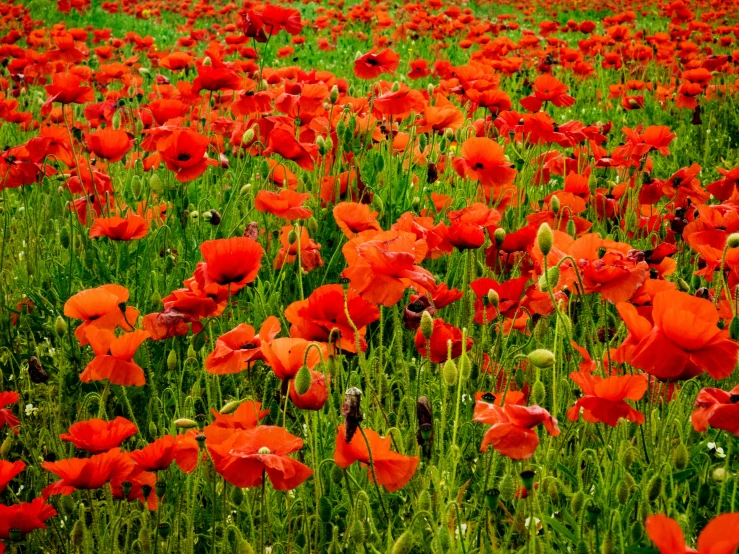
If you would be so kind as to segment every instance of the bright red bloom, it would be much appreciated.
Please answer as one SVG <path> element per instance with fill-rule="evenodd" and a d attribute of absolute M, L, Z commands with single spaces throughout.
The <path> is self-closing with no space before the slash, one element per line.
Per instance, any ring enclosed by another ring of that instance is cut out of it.
<path fill-rule="evenodd" d="M 260 486 L 265 472 L 276 490 L 292 490 L 314 474 L 311 469 L 287 455 L 302 449 L 303 440 L 292 435 L 280 427 L 262 425 L 251 429 L 238 431 L 234 433 L 224 430 L 229 436 L 219 444 L 207 439 L 206 443 L 211 454 L 216 471 L 223 476 L 226 481 L 240 488 L 246 488 Z"/>
<path fill-rule="evenodd" d="M 357 338 L 361 351 L 366 350 L 367 346 L 365 339 L 367 325 L 379 319 L 379 309 L 351 290 L 346 292 L 346 311 L 345 307 L 345 293 L 342 285 L 324 285 L 314 290 L 306 300 L 293 302 L 285 309 L 285 317 L 292 325 L 290 331 L 291 336 L 319 342 L 328 342 L 334 329 L 332 342 L 340 348 L 348 352 L 356 353 Z M 355 336 L 354 330 L 347 317 L 347 311 L 352 323 L 359 333 L 359 337 Z"/>
<path fill-rule="evenodd" d="M 511 184 L 515 179 L 517 172 L 511 167 L 511 163 L 506 161 L 503 148 L 496 142 L 491 139 L 483 137 L 472 137 L 463 142 L 460 151 L 461 157 L 454 157 L 453 162 L 454 168 L 461 177 L 466 177 L 475 181 L 479 181 L 482 186 L 489 187 L 507 185 Z"/>
<path fill-rule="evenodd" d="M 157 149 L 168 169 L 174 172 L 177 180 L 181 182 L 192 181 L 204 173 L 209 165 L 217 165 L 216 161 L 210 159 L 207 155 L 207 149 L 210 143 L 208 137 L 190 129 L 184 128 L 175 130 L 167 137 L 157 142 Z"/>
<path fill-rule="evenodd" d="M 20 397 L 19 394 L 13 391 L 4 391 L 0 393 L 0 430 L 7 424 L 11 428 L 19 427 L 20 421 L 13 415 L 12 410 L 6 407 L 17 403 Z"/>
<path fill-rule="evenodd" d="M 739 437 L 739 385 L 728 392 L 715 388 L 705 388 L 700 391 L 695 402 L 696 409 L 691 416 L 693 427 L 697 432 L 706 432 L 709 426 L 716 429 L 722 429 Z"/>
<path fill-rule="evenodd" d="M 73 443 L 76 448 L 86 451 L 91 454 L 98 454 L 119 447 L 123 441 L 137 433 L 138 429 L 132 422 L 120 416 L 109 422 L 101 419 L 93 419 L 77 422 L 70 426 L 68 432 L 60 435 L 61 440 Z"/>
<path fill-rule="evenodd" d="M 370 52 L 361 56 L 355 61 L 354 68 L 354 75 L 361 79 L 373 79 L 384 73 L 394 74 L 399 65 L 399 58 L 398 54 L 389 49 L 385 49 L 377 54 Z"/>
<path fill-rule="evenodd" d="M 98 157 L 113 162 L 119 161 L 134 147 L 134 139 L 130 133 L 122 130 L 116 130 L 112 128 L 106 128 L 86 135 L 87 146 L 89 151 Z"/>
<path fill-rule="evenodd" d="M 155 492 L 157 479 L 154 473 L 144 471 L 141 467 L 136 467 L 124 480 L 119 479 L 111 480 L 110 484 L 112 496 L 115 499 L 131 502 L 138 500 L 146 505 L 149 510 L 153 511 L 158 508 L 159 500 Z M 144 486 L 149 487 L 149 492 L 147 497 L 144 496 Z M 127 496 L 125 493 L 123 483 L 125 482 L 129 487 Z"/>
<path fill-rule="evenodd" d="M 312 380 L 309 389 L 301 395 L 298 394 L 294 387 L 295 377 L 291 381 L 289 392 L 290 398 L 294 405 L 298 408 L 304 410 L 320 410 L 325 404 L 328 399 L 328 389 L 326 376 L 319 371 L 311 371 Z"/>
<path fill-rule="evenodd" d="M 52 84 L 44 86 L 49 96 L 44 106 L 48 105 L 47 112 L 50 112 L 51 102 L 57 102 L 63 104 L 83 104 L 94 100 L 94 93 L 92 87 L 80 86 L 83 81 L 82 77 L 69 73 L 54 73 L 52 77 Z"/>
<path fill-rule="evenodd" d="M 254 328 L 250 325 L 243 323 L 220 337 L 216 341 L 215 349 L 208 355 L 205 361 L 205 368 L 210 373 L 219 375 L 226 374 L 234 374 L 248 369 L 250 365 L 258 360 L 265 360 L 261 349 L 262 341 L 270 343 L 280 331 L 280 322 L 275 316 L 269 316 L 262 325 L 258 334 L 255 334 Z"/>
<path fill-rule="evenodd" d="M 223 65 L 216 66 L 215 64 L 209 66 L 201 65 L 197 67 L 198 75 L 194 80 L 192 84 L 192 92 L 196 94 L 203 90 L 213 91 L 226 90 L 240 90 L 242 87 L 242 78 L 232 69 Z"/>
<path fill-rule="evenodd" d="M 455 359 L 462 355 L 463 349 L 468 351 L 473 347 L 474 341 L 468 337 L 466 339 L 466 349 L 462 341 L 462 334 L 461 330 L 454 326 L 445 322 L 440 317 L 434 320 L 433 330 L 429 340 L 430 346 L 430 355 L 427 351 L 426 346 L 426 340 L 419 326 L 415 336 L 415 345 L 420 355 L 425 358 L 429 357 L 433 363 L 440 364 L 445 362 L 448 358 Z M 451 352 L 449 355 L 449 343 L 451 343 Z"/>
<path fill-rule="evenodd" d="M 301 206 L 311 195 L 308 193 L 298 193 L 288 189 L 281 189 L 279 193 L 262 190 L 257 193 L 254 204 L 256 210 L 260 212 L 267 212 L 284 219 L 291 221 L 297 219 L 306 219 L 310 217 L 312 212 L 308 209 Z"/>
<path fill-rule="evenodd" d="M 739 513 L 727 513 L 715 518 L 705 526 L 698 537 L 697 545 L 698 549 L 694 550 L 686 545 L 683 533 L 678 523 L 674 520 L 664 515 L 658 515 L 648 516 L 645 523 L 647 534 L 654 543 L 661 554 L 733 554 L 739 545 Z"/>
<path fill-rule="evenodd" d="M 574 105 L 575 98 L 567 94 L 568 87 L 549 74 L 539 76 L 534 82 L 533 87 L 533 94 L 521 100 L 521 105 L 530 112 L 538 112 L 542 106 L 547 101 L 558 107 L 566 107 Z"/>
<path fill-rule="evenodd" d="M 661 380 L 675 380 L 691 378 L 706 370 L 715 380 L 725 378 L 732 373 L 739 358 L 739 344 L 731 340 L 728 331 L 718 328 L 719 315 L 712 302 L 675 290 L 666 290 L 655 295 L 650 320 L 647 311 L 638 312 L 632 304 L 617 303 L 617 309 L 629 332 L 624 342 L 619 349 L 621 359 Z"/>
<path fill-rule="evenodd" d="M 332 212 L 337 224 L 347 238 L 354 238 L 360 233 L 370 230 L 381 231 L 381 226 L 376 220 L 378 212 L 370 210 L 369 205 L 353 202 L 342 202 L 335 205 Z"/>
<path fill-rule="evenodd" d="M 84 290 L 71 297 L 64 305 L 64 315 L 71 318 L 84 320 L 82 324 L 76 328 L 75 335 L 83 346 L 90 343 L 85 334 L 90 327 L 98 329 L 114 330 L 117 326 L 126 331 L 132 331 L 131 325 L 138 319 L 138 310 L 124 305 L 129 297 L 129 292 L 124 286 L 109 284 L 97 288 Z"/>
<path fill-rule="evenodd" d="M 108 379 L 111 383 L 123 386 L 143 386 L 146 382 L 143 369 L 132 360 L 138 348 L 149 336 L 148 331 L 136 330 L 116 338 L 112 331 L 104 330 L 98 330 L 93 327 L 88 329 L 87 336 L 96 356 L 86 367 L 80 375 L 80 380 L 85 383 Z"/>
<path fill-rule="evenodd" d="M 10 462 L 2 460 L 0 463 L 0 493 L 2 493 L 7 486 L 9 482 L 25 469 L 26 465 L 23 461 Z"/>
<path fill-rule="evenodd" d="M 481 447 L 482 453 L 487 450 L 488 445 L 492 445 L 494 449 L 503 455 L 513 459 L 527 459 L 532 456 L 539 444 L 539 439 L 535 428 L 542 423 L 551 436 L 558 436 L 560 432 L 556 420 L 544 409 L 539 406 L 526 406 L 506 404 L 502 407 L 494 405 L 483 413 L 479 413 L 473 418 L 476 421 L 493 425 L 485 433 Z"/>
<path fill-rule="evenodd" d="M 147 234 L 149 226 L 148 222 L 142 217 L 135 213 L 130 212 L 124 217 L 115 216 L 95 219 L 90 229 L 90 238 L 93 238 L 105 236 L 112 240 L 121 241 L 129 241 L 143 238 Z"/>
<path fill-rule="evenodd" d="M 571 421 L 577 421 L 582 407 L 584 419 L 592 423 L 602 422 L 615 427 L 620 419 L 625 419 L 640 424 L 644 422 L 644 415 L 625 402 L 625 400 L 639 401 L 647 390 L 647 378 L 643 375 L 636 375 L 612 376 L 605 378 L 593 375 L 587 371 L 572 372 L 570 376 L 585 394 L 568 410 L 567 415 Z"/>
<path fill-rule="evenodd" d="M 0 538 L 6 541 L 10 539 L 11 530 L 16 530 L 20 532 L 21 537 L 37 529 L 46 529 L 45 521 L 58 514 L 53 507 L 45 503 L 44 498 L 36 498 L 32 502 L 16 504 L 10 506 L 0 505 Z"/>
<path fill-rule="evenodd" d="M 311 342 L 301 338 L 276 338 L 271 343 L 262 345 L 262 351 L 267 363 L 279 379 L 293 378 L 304 364 L 312 370 L 316 365 L 327 358 L 328 352 L 326 343 Z"/>
<path fill-rule="evenodd" d="M 269 414 L 270 410 L 261 410 L 261 403 L 253 400 L 248 400 L 240 404 L 232 414 L 221 414 L 213 409 L 210 410 L 216 421 L 208 427 L 220 427 L 228 429 L 240 430 L 252 428 L 257 426 L 259 421 Z"/>
<path fill-rule="evenodd" d="M 240 237 L 212 240 L 201 243 L 200 249 L 205 261 L 197 264 L 194 276 L 200 288 L 209 294 L 215 294 L 220 287 L 228 287 L 231 294 L 236 292 L 255 279 L 261 266 L 261 261 L 264 251 L 260 244 L 250 238 Z"/>
<path fill-rule="evenodd" d="M 277 153 L 285 159 L 293 161 L 301 168 L 311 172 L 314 168 L 314 163 L 313 159 L 317 151 L 318 146 L 299 142 L 291 131 L 281 127 L 272 130 L 269 134 L 268 143 L 268 147 L 264 150 L 263 154 L 268 155 L 272 153 Z"/>
<path fill-rule="evenodd" d="M 118 447 L 107 452 L 87 458 L 72 458 L 54 462 L 43 462 L 42 467 L 62 478 L 45 488 L 42 494 L 45 498 L 58 494 L 69 495 L 79 489 L 96 489 L 100 488 L 112 480 L 123 481 L 133 472 L 135 464 L 133 460 L 121 451 Z"/>
<path fill-rule="evenodd" d="M 297 261 L 299 253 L 301 269 L 305 274 L 324 265 L 320 254 L 321 246 L 309 237 L 308 229 L 304 226 L 285 225 L 282 228 L 280 236 L 280 243 L 281 247 L 276 256 L 273 262 L 273 269 L 281 269 L 285 263 L 293 263 Z M 294 231 L 297 235 L 294 241 L 291 241 L 291 236 Z"/>
<path fill-rule="evenodd" d="M 141 449 L 130 452 L 129 455 L 139 467 L 146 471 L 154 472 L 164 470 L 168 468 L 175 457 L 176 449 L 176 440 L 174 436 L 169 435 L 165 435 Z"/>
<path fill-rule="evenodd" d="M 346 468 L 358 461 L 364 465 L 370 465 L 370 452 L 372 459 L 372 468 L 368 468 L 368 475 L 371 480 L 373 469 L 377 480 L 377 484 L 385 487 L 388 491 L 393 492 L 403 488 L 413 476 L 419 463 L 419 457 L 407 456 L 391 451 L 391 438 L 383 438 L 373 430 L 362 428 L 367 438 L 366 443 L 361 432 L 356 432 L 348 444 L 346 440 L 345 428 L 342 424 L 338 429 L 334 458 L 335 463 L 342 468 Z"/>

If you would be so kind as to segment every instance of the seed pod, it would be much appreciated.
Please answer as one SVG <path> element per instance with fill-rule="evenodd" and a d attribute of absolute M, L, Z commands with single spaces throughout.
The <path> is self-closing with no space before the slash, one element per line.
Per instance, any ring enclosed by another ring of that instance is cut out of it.
<path fill-rule="evenodd" d="M 450 387 L 456 384 L 458 375 L 457 368 L 453 360 L 449 359 L 445 362 L 443 367 L 442 372 L 443 379 L 445 384 Z"/>
<path fill-rule="evenodd" d="M 36 356 L 31 356 L 28 361 L 28 371 L 30 380 L 34 383 L 39 384 L 43 383 L 47 383 L 49 379 L 49 375 L 45 370 Z"/>
<path fill-rule="evenodd" d="M 507 502 L 511 502 L 515 497 L 516 489 L 514 481 L 512 476 L 507 473 L 501 478 L 498 488 L 500 492 L 500 497 L 503 501 Z"/>
<path fill-rule="evenodd" d="M 553 233 L 551 227 L 546 223 L 542 223 L 539 228 L 537 234 L 537 244 L 540 250 L 544 256 L 548 255 L 552 249 L 553 243 Z"/>

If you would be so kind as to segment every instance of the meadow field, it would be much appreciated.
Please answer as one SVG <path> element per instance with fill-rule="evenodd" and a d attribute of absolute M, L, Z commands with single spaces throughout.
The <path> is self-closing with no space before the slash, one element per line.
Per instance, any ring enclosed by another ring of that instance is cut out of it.
<path fill-rule="evenodd" d="M 739 4 L 738 0 L 533 0 L 321 1 L 0 0 L 0 553 L 346 554 L 410 553 L 734 554 L 739 546 Z"/>

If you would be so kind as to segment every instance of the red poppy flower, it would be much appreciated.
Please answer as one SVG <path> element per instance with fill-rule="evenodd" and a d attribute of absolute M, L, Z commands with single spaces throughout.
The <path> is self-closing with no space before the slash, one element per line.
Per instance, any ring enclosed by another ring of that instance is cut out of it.
<path fill-rule="evenodd" d="M 298 226 L 299 238 L 297 237 L 291 242 L 291 236 L 297 228 L 290 225 L 286 225 L 281 228 L 280 243 L 281 247 L 274 260 L 273 265 L 274 269 L 281 269 L 285 263 L 294 263 L 298 257 L 298 252 L 300 252 L 300 260 L 302 272 L 307 273 L 323 265 L 323 261 L 320 254 L 321 245 L 311 239 L 306 226 Z"/>
<path fill-rule="evenodd" d="M 174 436 L 169 435 L 165 435 L 141 449 L 130 452 L 129 455 L 139 467 L 146 471 L 154 472 L 159 471 L 166 470 L 174 459 L 176 450 L 176 440 Z"/>
<path fill-rule="evenodd" d="M 213 409 L 210 410 L 216 421 L 208 427 L 220 427 L 237 430 L 249 429 L 257 426 L 259 421 L 269 414 L 270 410 L 261 410 L 261 403 L 253 400 L 248 400 L 240 404 L 232 414 L 221 414 Z"/>
<path fill-rule="evenodd" d="M 16 504 L 10 506 L 0 505 L 0 538 L 6 541 L 10 540 L 11 531 L 20 533 L 21 537 L 23 537 L 34 530 L 46 528 L 45 521 L 58 514 L 53 507 L 45 503 L 44 498 L 36 498 L 32 502 Z"/>
<path fill-rule="evenodd" d="M 474 203 L 461 210 L 451 211 L 447 214 L 451 224 L 445 231 L 446 240 L 459 250 L 474 249 L 479 248 L 485 241 L 484 228 L 497 224 L 502 218 L 497 210 L 488 208 L 484 203 Z"/>
<path fill-rule="evenodd" d="M 342 249 L 349 267 L 341 274 L 350 280 L 352 289 L 369 302 L 390 307 L 401 299 L 406 288 L 413 286 L 419 293 L 435 291 L 436 283 L 430 272 L 416 264 L 421 262 L 425 257 L 428 247 L 425 241 L 417 241 L 415 234 L 398 231 L 391 231 L 376 233 L 368 231 L 349 241 Z"/>
<path fill-rule="evenodd" d="M 473 420 L 493 425 L 485 433 L 480 451 L 485 452 L 488 446 L 492 445 L 494 449 L 503 455 L 515 460 L 531 458 L 540 442 L 535 428 L 542 423 L 551 436 L 558 436 L 560 432 L 556 420 L 544 409 L 539 406 L 526 406 L 506 404 L 502 407 L 495 405 L 484 413 L 476 416 Z"/>
<path fill-rule="evenodd" d="M 366 465 L 370 465 L 370 452 L 372 459 L 372 468 L 368 468 L 368 474 L 371 481 L 373 469 L 377 480 L 377 484 L 383 486 L 390 492 L 397 491 L 406 485 L 414 475 L 419 462 L 419 457 L 407 456 L 391 451 L 391 438 L 383 438 L 373 430 L 363 428 L 367 441 L 360 432 L 355 433 L 350 442 L 346 442 L 345 426 L 341 425 L 338 429 L 334 457 L 335 463 L 342 468 L 346 468 L 356 462 Z"/>
<path fill-rule="evenodd" d="M 739 385 L 728 392 L 715 388 L 705 388 L 700 391 L 695 402 L 696 409 L 691 416 L 693 427 L 697 432 L 706 432 L 709 426 L 716 429 L 722 429 L 739 437 Z"/>
<path fill-rule="evenodd" d="M 138 348 L 149 336 L 148 331 L 136 330 L 116 338 L 112 331 L 106 330 L 100 330 L 92 327 L 87 330 L 87 336 L 96 356 L 86 367 L 80 375 L 80 380 L 85 383 L 108 379 L 111 383 L 122 386 L 143 386 L 146 382 L 143 369 L 132 360 Z"/>
<path fill-rule="evenodd" d="M 647 390 L 647 378 L 643 375 L 632 375 L 600 377 L 587 372 L 572 372 L 570 376 L 585 394 L 568 410 L 567 415 L 571 421 L 578 421 L 581 407 L 583 411 L 583 418 L 592 423 L 603 422 L 610 426 L 616 426 L 621 418 L 640 424 L 644 422 L 644 415 L 625 402 L 625 400 L 639 401 Z"/>
<path fill-rule="evenodd" d="M 125 500 L 129 502 L 139 501 L 146 505 L 149 510 L 153 511 L 158 508 L 159 500 L 155 492 L 157 479 L 155 474 L 150 472 L 144 471 L 141 467 L 136 467 L 128 476 L 122 479 L 114 479 L 110 482 L 112 497 L 118 500 Z M 148 487 L 148 496 L 144 497 L 144 486 Z M 124 489 L 124 484 L 126 482 L 127 494 Z"/>
<path fill-rule="evenodd" d="M 134 139 L 131 134 L 123 130 L 116 130 L 112 128 L 106 128 L 86 135 L 86 139 L 88 150 L 99 158 L 103 158 L 112 163 L 119 161 L 134 147 Z"/>
<path fill-rule="evenodd" d="M 542 106 L 547 101 L 558 107 L 566 107 L 574 105 L 575 98 L 567 94 L 569 88 L 551 75 L 546 74 L 540 76 L 534 81 L 533 88 L 533 94 L 521 100 L 521 105 L 530 112 L 538 112 Z"/>
<path fill-rule="evenodd" d="M 292 325 L 290 331 L 291 336 L 319 342 L 328 342 L 334 330 L 332 341 L 340 348 L 348 352 L 356 353 L 357 338 L 362 352 L 368 347 L 365 338 L 367 325 L 379 319 L 379 309 L 351 290 L 346 292 L 346 309 L 344 288 L 340 285 L 324 285 L 314 290 L 307 299 L 290 304 L 285 311 L 285 317 Z M 354 328 L 358 330 L 360 337 L 355 336 Z M 349 321 L 349 317 L 354 327 Z"/>
<path fill-rule="evenodd" d="M 9 482 L 24 470 L 26 466 L 23 461 L 10 462 L 2 460 L 0 463 L 0 493 L 2 493 L 7 486 Z"/>
<path fill-rule="evenodd" d="M 314 168 L 314 158 L 317 152 L 317 145 L 302 143 L 298 141 L 290 130 L 279 127 L 274 129 L 269 133 L 268 144 L 263 154 L 268 155 L 272 153 L 277 153 L 285 159 L 295 162 L 301 168 L 311 172 Z"/>
<path fill-rule="evenodd" d="M 264 251 L 260 244 L 250 238 L 240 237 L 211 240 L 202 243 L 200 249 L 205 261 L 197 264 L 194 276 L 200 288 L 208 294 L 215 294 L 220 287 L 228 287 L 231 295 L 256 279 L 257 274 L 261 266 L 261 261 Z"/>
<path fill-rule="evenodd" d="M 278 33 L 281 29 L 293 36 L 301 33 L 302 29 L 301 15 L 298 9 L 288 8 L 271 4 L 266 4 L 260 15 L 263 23 L 270 35 Z"/>
<path fill-rule="evenodd" d="M 720 515 L 709 522 L 703 529 L 698 537 L 697 545 L 698 549 L 694 550 L 686 545 L 683 533 L 678 523 L 674 520 L 664 515 L 658 515 L 648 516 L 645 523 L 647 534 L 654 543 L 661 554 L 730 554 L 736 551 L 739 544 L 739 513 L 730 513 Z"/>
<path fill-rule="evenodd" d="M 342 202 L 333 207 L 333 214 L 337 224 L 347 238 L 353 238 L 360 233 L 369 230 L 381 231 L 380 225 L 376 220 L 378 212 L 370 210 L 369 205 L 353 202 Z"/>
<path fill-rule="evenodd" d="M 12 410 L 6 407 L 17 403 L 20 397 L 19 394 L 13 391 L 4 391 L 0 393 L 0 430 L 7 424 L 11 428 L 19 427 L 20 421 L 13 415 Z"/>
<path fill-rule="evenodd" d="M 479 181 L 481 185 L 487 187 L 507 185 L 513 183 L 517 172 L 505 158 L 504 150 L 499 144 L 491 139 L 483 137 L 473 137 L 463 141 L 460 152 L 461 156 L 453 158 L 453 166 L 459 175 L 475 181 Z"/>
<path fill-rule="evenodd" d="M 109 284 L 97 288 L 81 291 L 70 298 L 64 305 L 64 315 L 71 318 L 84 320 L 82 324 L 76 328 L 75 335 L 82 346 L 89 344 L 86 333 L 91 326 L 97 329 L 115 330 L 117 326 L 126 331 L 132 331 L 131 325 L 138 319 L 139 312 L 135 308 L 124 306 L 129 297 L 129 292 L 124 286 Z"/>
<path fill-rule="evenodd" d="M 220 337 L 216 341 L 215 349 L 206 357 L 205 368 L 210 373 L 219 375 L 228 374 L 234 374 L 248 369 L 250 365 L 258 360 L 265 360 L 261 349 L 262 341 L 270 343 L 280 331 L 280 322 L 275 316 L 269 316 L 262 325 L 258 334 L 255 334 L 254 328 L 250 325 L 243 323 Z"/>
<path fill-rule="evenodd" d="M 328 389 L 326 376 L 319 371 L 311 371 L 312 380 L 309 389 L 301 395 L 297 393 L 294 386 L 295 378 L 291 379 L 291 384 L 289 392 L 291 400 L 296 407 L 303 410 L 320 410 L 325 404 L 328 399 Z"/>
<path fill-rule="evenodd" d="M 662 380 L 673 380 L 693 377 L 706 370 L 715 380 L 725 378 L 733 372 L 739 357 L 739 344 L 731 340 L 727 331 L 718 327 L 719 315 L 712 302 L 676 290 L 666 290 L 655 295 L 651 312 L 651 320 L 637 312 L 636 308 L 630 304 L 622 303 L 617 304 L 617 309 L 629 332 L 620 349 L 624 361 Z"/>
<path fill-rule="evenodd" d="M 329 356 L 326 343 L 311 342 L 301 338 L 276 338 L 271 343 L 262 345 L 262 350 L 267 363 L 272 369 L 277 377 L 281 379 L 291 378 L 295 376 L 302 366 L 306 365 L 309 369 L 313 369 L 321 360 L 325 360 Z"/>
<path fill-rule="evenodd" d="M 361 79 L 373 79 L 384 73 L 394 74 L 399 65 L 399 55 L 389 49 L 385 49 L 377 54 L 370 52 L 361 56 L 355 61 L 354 68 L 354 75 Z"/>
<path fill-rule="evenodd" d="M 87 451 L 91 454 L 98 454 L 119 447 L 123 441 L 137 433 L 138 429 L 132 422 L 120 416 L 111 421 L 105 421 L 101 419 L 93 419 L 77 422 L 70 426 L 68 432 L 60 435 L 61 440 L 71 442 L 76 448 Z"/>
<path fill-rule="evenodd" d="M 198 76 L 193 80 L 192 87 L 192 92 L 196 94 L 203 90 L 213 91 L 226 90 L 241 90 L 242 78 L 232 69 L 224 65 L 218 66 L 214 64 L 209 66 L 201 65 L 197 67 Z"/>
<path fill-rule="evenodd" d="M 251 429 L 238 431 L 230 434 L 228 438 L 219 444 L 213 444 L 208 439 L 206 443 L 211 454 L 216 471 L 223 476 L 226 481 L 240 488 L 256 487 L 261 485 L 265 472 L 276 490 L 293 490 L 313 474 L 313 470 L 287 455 L 302 449 L 303 440 L 292 435 L 280 427 L 262 425 Z"/>
<path fill-rule="evenodd" d="M 92 87 L 80 86 L 83 81 L 81 77 L 71 73 L 54 73 L 52 77 L 52 84 L 44 87 L 49 96 L 44 106 L 46 109 L 41 115 L 49 115 L 52 102 L 57 102 L 63 104 L 83 104 L 94 100 L 94 93 Z"/>
<path fill-rule="evenodd" d="M 462 355 L 463 351 L 462 332 L 456 327 L 443 321 L 443 319 L 439 318 L 434 320 L 433 330 L 429 340 L 430 344 L 430 358 L 433 363 L 440 364 L 445 362 L 448 358 L 455 359 Z M 426 340 L 419 326 L 415 336 L 415 345 L 420 355 L 426 359 L 429 355 L 426 348 Z M 466 346 L 465 350 L 469 351 L 473 347 L 474 341 L 470 338 L 466 338 Z M 451 342 L 451 353 L 449 356 L 449 350 Z"/>
<path fill-rule="evenodd" d="M 201 450 L 196 438 L 199 433 L 198 430 L 192 429 L 183 434 L 177 435 L 176 440 L 175 457 L 175 461 L 182 472 L 190 473 L 197 468 L 199 460 L 206 456 Z"/>
<path fill-rule="evenodd" d="M 480 325 L 492 323 L 499 314 L 512 319 L 521 315 L 520 311 L 521 300 L 524 294 L 529 278 L 525 275 L 500 283 L 488 277 L 481 278 L 471 282 L 470 287 L 476 295 L 474 321 Z M 498 304 L 497 308 L 487 301 L 488 294 L 492 290 L 498 294 Z"/>
<path fill-rule="evenodd" d="M 90 229 L 90 238 L 95 238 L 105 236 L 112 240 L 121 241 L 129 241 L 143 238 L 147 234 L 149 226 L 148 222 L 142 217 L 130 211 L 125 218 L 116 216 L 95 219 Z"/>
<path fill-rule="evenodd" d="M 209 165 L 217 165 L 216 161 L 210 159 L 207 155 L 207 149 L 210 143 L 208 137 L 190 129 L 183 128 L 175 130 L 167 137 L 157 142 L 157 150 L 169 170 L 174 172 L 177 180 L 181 182 L 189 182 L 203 174 Z"/>
<path fill-rule="evenodd" d="M 57 462 L 43 462 L 41 467 L 62 478 L 45 488 L 42 494 L 46 499 L 50 496 L 59 494 L 68 495 L 79 489 L 96 489 L 100 488 L 112 480 L 123 481 L 131 474 L 135 466 L 134 461 L 127 455 L 121 452 L 118 447 L 107 452 L 86 458 L 73 458 L 61 460 Z"/>
<path fill-rule="evenodd" d="M 312 214 L 311 210 L 301 206 L 311 196 L 310 193 L 298 193 L 288 189 L 282 189 L 278 193 L 262 190 L 257 193 L 254 204 L 255 209 L 260 212 L 267 212 L 289 221 L 309 218 Z"/>

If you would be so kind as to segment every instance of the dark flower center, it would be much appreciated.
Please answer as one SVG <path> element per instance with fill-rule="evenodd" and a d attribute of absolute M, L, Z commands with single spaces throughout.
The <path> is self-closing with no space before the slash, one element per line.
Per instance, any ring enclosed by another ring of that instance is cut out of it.
<path fill-rule="evenodd" d="M 183 161 L 181 162 L 188 161 L 191 159 L 191 155 L 183 152 L 183 153 L 178 154 L 177 159 L 179 161 Z"/>

